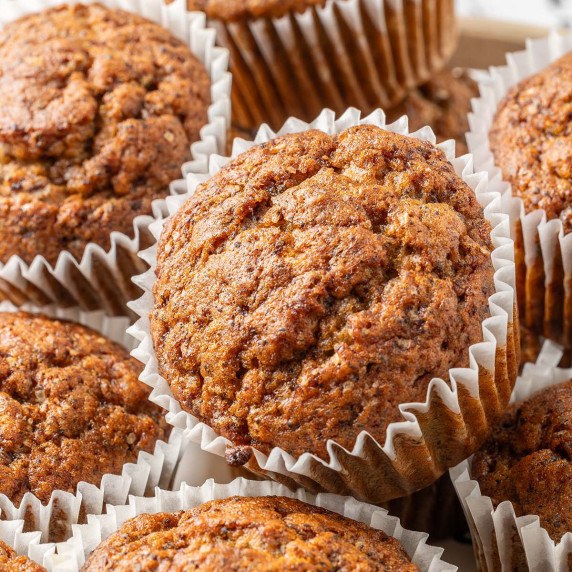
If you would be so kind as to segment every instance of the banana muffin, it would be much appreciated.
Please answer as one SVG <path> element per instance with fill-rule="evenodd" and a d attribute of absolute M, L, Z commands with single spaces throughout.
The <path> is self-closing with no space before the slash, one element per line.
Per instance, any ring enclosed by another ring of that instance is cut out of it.
<path fill-rule="evenodd" d="M 566 234 L 572 230 L 572 134 L 572 52 L 565 55 L 541 72 L 522 81 L 510 89 L 499 105 L 489 134 L 490 146 L 497 166 L 502 170 L 503 178 L 512 185 L 512 192 L 523 200 L 526 211 L 543 209 L 549 219 L 561 219 Z"/>
<path fill-rule="evenodd" d="M 482 341 L 481 322 L 489 315 L 488 298 L 494 292 L 490 229 L 474 193 L 455 172 L 443 153 L 431 144 L 365 124 L 332 136 L 316 129 L 283 136 L 242 153 L 199 188 L 165 225 L 158 247 L 154 307 L 150 313 L 151 331 L 160 370 L 183 409 L 199 418 L 238 447 L 229 454 L 229 462 L 239 465 L 248 462 L 252 445 L 265 453 L 278 446 L 296 457 L 308 451 L 327 459 L 328 438 L 351 450 L 359 433 L 366 431 L 383 444 L 388 424 L 402 419 L 399 404 L 425 401 L 429 382 L 435 377 L 448 378 L 449 369 L 469 365 L 469 345 Z"/>
<path fill-rule="evenodd" d="M 393 122 L 403 115 L 407 115 L 409 120 L 409 131 L 415 131 L 425 126 L 431 127 L 435 134 L 438 142 L 450 139 L 456 140 L 456 155 L 466 154 L 468 150 L 464 134 L 469 130 L 468 114 L 471 110 L 471 99 L 479 95 L 478 85 L 469 75 L 466 70 L 456 68 L 438 73 L 429 82 L 410 92 L 401 103 L 387 111 L 388 121 Z"/>
<path fill-rule="evenodd" d="M 402 546 L 394 539 L 381 531 L 318 507 L 285 497 L 233 498 L 211 501 L 185 512 L 141 515 L 129 521 L 99 545 L 84 565 L 83 572 L 111 570 L 119 571 L 168 569 L 173 572 L 194 569 L 206 571 L 232 570 L 265 571 L 297 570 L 318 571 L 322 570 L 403 572 L 420 570 L 410 560 Z"/>
<path fill-rule="evenodd" d="M 0 540 L 0 569 L 3 572 L 46 572 L 46 569 L 24 556 L 20 556 L 11 548 Z"/>
<path fill-rule="evenodd" d="M 150 214 L 152 200 L 167 195 L 169 182 L 180 177 L 180 166 L 191 158 L 190 144 L 198 139 L 200 129 L 208 122 L 207 113 L 210 102 L 210 80 L 207 72 L 186 45 L 171 35 L 168 30 L 135 14 L 94 5 L 71 4 L 48 9 L 6 25 L 0 32 L 0 263 L 16 254 L 29 264 L 37 254 L 44 256 L 50 264 L 55 264 L 61 251 L 68 251 L 79 261 L 88 242 L 109 249 L 111 232 L 118 231 L 133 236 L 133 220 L 137 215 Z"/>
<path fill-rule="evenodd" d="M 102 476 L 107 473 L 121 474 L 124 463 L 135 462 L 140 451 L 153 452 L 156 440 L 167 439 L 169 431 L 160 408 L 148 401 L 149 389 L 138 380 L 140 365 L 123 348 L 84 326 L 39 315 L 6 312 L 0 314 L 0 491 L 17 506 L 26 492 L 31 492 L 46 504 L 54 490 L 75 492 L 78 482 L 83 481 L 99 486 Z"/>
<path fill-rule="evenodd" d="M 490 497 L 495 507 L 503 501 L 511 501 L 517 516 L 538 515 L 542 526 L 556 543 L 567 532 L 572 532 L 572 380 L 538 391 L 522 402 L 511 405 L 485 445 L 474 457 L 471 469 L 472 476 L 479 481 L 482 494 Z"/>

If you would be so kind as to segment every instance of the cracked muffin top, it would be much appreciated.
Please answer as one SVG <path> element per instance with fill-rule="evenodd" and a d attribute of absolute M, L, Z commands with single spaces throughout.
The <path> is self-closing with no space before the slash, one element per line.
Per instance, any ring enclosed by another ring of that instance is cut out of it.
<path fill-rule="evenodd" d="M 512 185 L 513 194 L 521 198 L 527 212 L 537 209 L 543 209 L 549 219 L 561 219 L 566 234 L 572 231 L 572 98 L 572 51 L 558 60 L 541 72 L 522 81 L 511 88 L 499 105 L 489 134 L 490 146 L 497 166 L 501 169 L 503 178 Z"/>
<path fill-rule="evenodd" d="M 75 492 L 78 482 L 83 481 L 99 486 L 102 476 L 107 473 L 121 474 L 124 463 L 136 462 L 140 451 L 153 452 L 157 440 L 167 438 L 169 431 L 160 408 L 148 401 L 149 389 L 138 380 L 140 365 L 125 349 L 83 326 L 38 315 L 0 312 L 0 492 L 17 505 L 26 492 L 31 492 L 43 502 L 48 502 L 53 490 Z"/>
<path fill-rule="evenodd" d="M 448 379 L 448 369 L 468 365 L 468 346 L 482 340 L 481 323 L 488 315 L 488 298 L 493 292 L 490 228 L 473 191 L 460 179 L 442 152 L 430 144 L 364 124 L 333 137 L 317 130 L 283 136 L 242 153 L 202 186 L 165 225 L 159 245 L 151 329 L 160 369 L 181 406 L 239 446 L 252 445 L 267 453 L 276 445 L 296 456 L 308 451 L 324 457 L 328 438 L 351 450 L 359 433 L 366 430 L 383 444 L 388 423 L 401 420 L 398 404 L 425 400 L 428 384 L 436 376 Z"/>
<path fill-rule="evenodd" d="M 0 541 L 0 569 L 4 572 L 46 572 L 46 569 L 28 558 L 24 556 L 18 556 L 15 550 L 8 546 L 4 542 Z"/>
<path fill-rule="evenodd" d="M 110 233 L 117 230 L 133 237 L 133 219 L 140 214 L 150 214 L 152 200 L 167 195 L 169 182 L 180 177 L 181 164 L 190 159 L 190 144 L 199 138 L 199 129 L 208 122 L 207 112 L 210 101 L 210 79 L 202 64 L 193 56 L 189 48 L 164 28 L 134 14 L 93 5 L 62 5 L 23 18 L 0 29 L 0 261 L 5 262 L 11 255 L 18 255 L 29 263 L 37 255 L 42 255 L 53 265 L 62 249 L 80 259 L 87 243 L 93 242 L 108 250 L 110 246 Z"/>
<path fill-rule="evenodd" d="M 282 497 L 234 497 L 223 500 L 211 501 L 185 512 L 141 515 L 129 521 L 99 545 L 84 565 L 83 572 L 111 570 L 118 572 L 135 570 L 146 571 L 167 568 L 173 572 L 194 569 L 206 571 L 233 570 L 266 571 L 299 570 L 312 571 L 337 570 L 341 572 L 359 571 L 410 572 L 419 571 L 418 565 L 413 564 L 398 541 L 379 530 L 323 509 L 293 499 Z"/>
<path fill-rule="evenodd" d="M 270 18 L 279 18 L 285 15 L 293 12 L 297 12 L 301 13 L 311 6 L 323 6 L 327 0 L 187 0 L 187 6 L 189 10 L 197 10 L 206 12 L 210 18 L 226 21 L 234 21 L 243 19 Z M 168 0 L 168 4 L 175 0 Z"/>
<path fill-rule="evenodd" d="M 482 494 L 490 497 L 495 507 L 503 501 L 511 501 L 517 516 L 539 515 L 540 523 L 557 543 L 566 532 L 572 532 L 572 380 L 538 391 L 522 402 L 511 405 L 485 445 L 476 453 L 471 466 L 472 477 L 478 480 Z"/>

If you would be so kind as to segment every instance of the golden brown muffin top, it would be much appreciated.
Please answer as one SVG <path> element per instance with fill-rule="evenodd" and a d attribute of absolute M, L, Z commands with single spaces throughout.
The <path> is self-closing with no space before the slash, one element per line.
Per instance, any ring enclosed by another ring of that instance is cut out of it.
<path fill-rule="evenodd" d="M 437 74 L 427 83 L 411 91 L 401 103 L 387 111 L 388 122 L 392 122 L 398 119 L 403 115 L 407 115 L 409 120 L 409 130 L 412 132 L 429 125 L 434 132 L 438 142 L 452 139 L 456 140 L 456 156 L 468 153 L 465 137 L 465 133 L 469 131 L 468 114 L 471 110 L 471 99 L 479 95 L 478 85 L 468 74 L 465 70 L 456 69 L 443 71 Z"/>
<path fill-rule="evenodd" d="M 0 540 L 0 569 L 3 572 L 45 572 L 46 569 L 24 556 L 18 556 L 15 550 Z"/>
<path fill-rule="evenodd" d="M 244 19 L 271 18 L 279 18 L 287 14 L 295 12 L 301 13 L 311 6 L 323 6 L 327 0 L 187 0 L 187 6 L 189 10 L 197 10 L 206 12 L 209 17 L 215 19 L 225 21 L 234 21 Z M 168 0 L 168 4 L 174 0 Z"/>
<path fill-rule="evenodd" d="M 549 219 L 561 219 L 566 234 L 572 229 L 572 52 L 565 55 L 541 72 L 522 81 L 510 89 L 499 105 L 489 135 L 491 151 L 504 179 L 510 183 L 514 194 L 522 199 L 527 212 L 537 209 L 543 209 Z"/>
<path fill-rule="evenodd" d="M 493 292 L 490 227 L 472 190 L 458 177 L 442 152 L 430 144 L 370 126 L 360 126 L 333 137 L 317 130 L 283 136 L 241 154 L 203 185 L 166 224 L 160 241 L 151 328 L 160 369 L 181 405 L 237 445 L 253 445 L 266 452 L 278 445 L 296 457 L 307 451 L 325 456 L 327 438 L 351 449 L 360 432 L 368 431 L 383 444 L 388 424 L 401 419 L 398 404 L 425 400 L 429 381 L 436 376 L 448 378 L 448 368 L 468 365 L 468 346 L 482 340 L 481 323 L 488 315 L 488 298 Z"/>
<path fill-rule="evenodd" d="M 541 525 L 557 543 L 566 532 L 572 532 L 572 380 L 538 391 L 522 402 L 511 405 L 485 445 L 474 457 L 471 470 L 473 478 L 478 480 L 482 494 L 490 497 L 495 507 L 503 501 L 512 501 L 517 516 L 539 515 Z"/>
<path fill-rule="evenodd" d="M 185 512 L 141 515 L 129 521 L 97 547 L 83 567 L 83 572 L 112 570 L 116 572 L 138 570 L 142 572 L 167 568 L 173 572 L 196 569 L 206 572 L 223 570 L 276 572 L 286 570 L 355 572 L 392 571 L 408 572 L 419 571 L 419 567 L 412 563 L 399 542 L 381 531 L 331 512 L 293 499 L 282 497 L 263 497 L 255 498 L 234 497 L 223 500 L 211 501 Z"/>
<path fill-rule="evenodd" d="M 140 451 L 153 452 L 156 441 L 167 437 L 169 432 L 160 408 L 148 401 L 149 389 L 137 380 L 141 367 L 122 347 L 81 325 L 31 314 L 0 312 L 0 492 L 17 505 L 26 492 L 31 492 L 46 503 L 55 489 L 74 492 L 80 480 L 98 485 L 105 473 L 120 474 L 125 463 L 136 461 Z"/>
<path fill-rule="evenodd" d="M 0 262 L 17 253 L 30 263 L 35 254 L 41 254 L 54 264 L 60 251 L 66 249 L 80 259 L 86 243 L 92 241 L 109 249 L 109 234 L 114 230 L 133 235 L 132 221 L 135 216 L 149 213 L 152 199 L 167 195 L 169 182 L 180 177 L 180 166 L 190 158 L 190 144 L 199 138 L 199 129 L 207 123 L 207 112 L 210 101 L 210 80 L 207 72 L 185 44 L 172 36 L 168 30 L 137 15 L 100 6 L 75 4 L 61 6 L 30 15 L 7 25 L 0 31 L 0 247 Z"/>

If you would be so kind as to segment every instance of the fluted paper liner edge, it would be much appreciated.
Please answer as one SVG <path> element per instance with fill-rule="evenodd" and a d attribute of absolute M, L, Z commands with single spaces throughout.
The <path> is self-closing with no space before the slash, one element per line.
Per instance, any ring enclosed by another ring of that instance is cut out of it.
<path fill-rule="evenodd" d="M 406 403 L 399 406 L 404 421 L 389 424 L 384 445 L 378 443 L 365 431 L 359 435 L 351 452 L 332 441 L 327 442 L 328 462 L 306 452 L 297 459 L 276 447 L 267 455 L 255 449 L 247 467 L 291 486 L 301 485 L 315 492 L 325 491 L 353 495 L 363 500 L 378 503 L 409 494 L 431 484 L 449 468 L 470 455 L 485 438 L 489 425 L 499 417 L 508 401 L 514 383 L 519 356 L 517 313 L 515 306 L 513 244 L 509 236 L 509 217 L 502 213 L 500 194 L 489 192 L 486 173 L 473 173 L 471 155 L 454 158 L 454 142 L 450 141 L 437 146 L 447 154 L 456 171 L 475 192 L 492 227 L 494 278 L 496 293 L 489 298 L 490 317 L 483 322 L 483 342 L 469 347 L 470 367 L 450 369 L 450 385 L 437 377 L 430 382 L 425 403 Z M 222 456 L 230 442 L 213 431 L 210 427 L 183 411 L 171 393 L 168 383 L 160 376 L 150 333 L 149 314 L 153 305 L 152 289 L 155 278 L 156 244 L 140 254 L 150 266 L 150 270 L 134 279 L 146 293 L 129 306 L 141 317 L 129 331 L 140 342 L 132 354 L 146 365 L 140 379 L 154 388 L 150 399 L 168 410 L 167 419 L 205 450 Z M 364 118 L 354 109 L 350 109 L 336 120 L 332 110 L 324 110 L 311 125 L 291 118 L 278 133 L 282 134 L 316 128 L 332 134 L 358 124 L 373 124 L 385 128 L 385 116 L 380 110 Z M 219 170 L 228 159 L 215 155 L 190 164 L 187 194 L 170 197 L 163 202 L 162 209 L 165 215 L 174 213 L 200 183 Z M 264 125 L 253 143 L 235 139 L 233 157 L 253 145 L 271 139 L 276 134 Z M 408 134 L 406 117 L 386 127 L 391 131 Z M 425 128 L 411 135 L 435 143 L 435 136 L 429 128 Z M 165 218 L 149 226 L 153 235 L 158 241 Z"/>

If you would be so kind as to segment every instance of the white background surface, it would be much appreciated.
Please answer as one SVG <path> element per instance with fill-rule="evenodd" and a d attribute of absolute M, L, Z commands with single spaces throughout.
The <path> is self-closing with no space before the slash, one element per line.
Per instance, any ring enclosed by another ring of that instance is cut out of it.
<path fill-rule="evenodd" d="M 456 0 L 457 10 L 461 16 L 470 16 L 485 17 L 516 22 L 533 24 L 541 26 L 565 26 L 572 27 L 572 0 Z"/>

